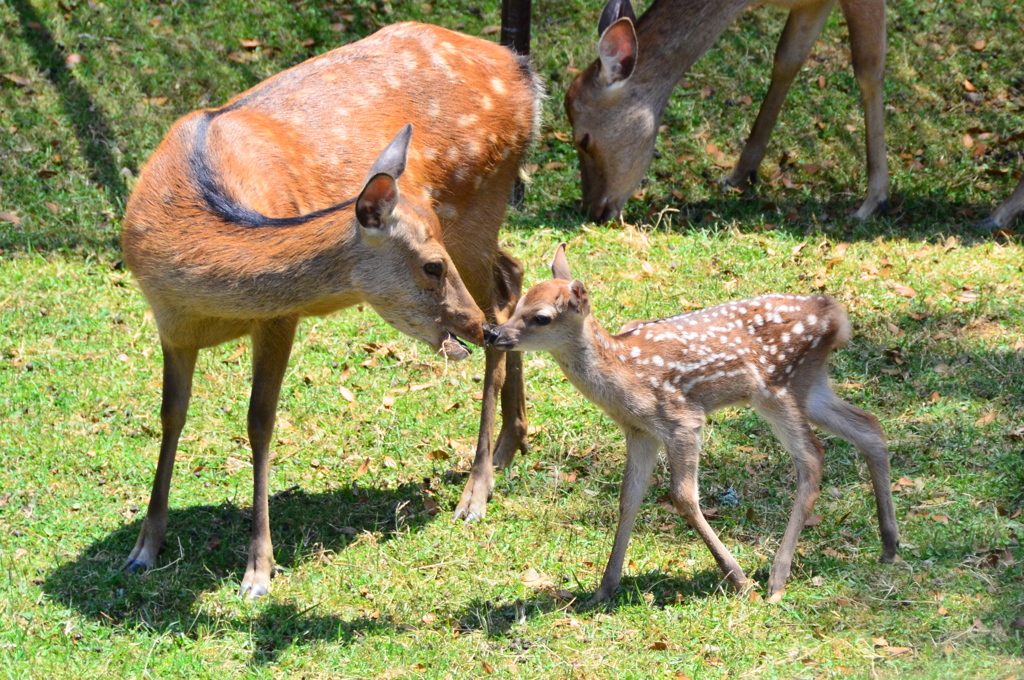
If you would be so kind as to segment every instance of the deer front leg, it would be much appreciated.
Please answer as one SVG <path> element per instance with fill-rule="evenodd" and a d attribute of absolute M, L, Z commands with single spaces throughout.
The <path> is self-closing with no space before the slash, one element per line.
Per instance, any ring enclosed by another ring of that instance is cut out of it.
<path fill-rule="evenodd" d="M 657 459 L 657 454 L 660 444 L 657 439 L 645 433 L 631 432 L 626 434 L 627 446 L 626 465 L 622 482 L 619 503 L 619 517 L 613 545 L 600 585 L 590 601 L 591 605 L 609 598 L 615 593 L 620 582 L 624 558 L 638 511 L 649 484 L 649 480 Z"/>
<path fill-rule="evenodd" d="M 498 394 L 504 384 L 505 353 L 492 347 L 486 347 L 485 352 L 486 361 L 480 427 L 475 455 L 469 478 L 454 513 L 454 519 L 463 519 L 468 522 L 482 519 L 486 514 L 486 505 L 494 486 L 492 445 Z"/>
<path fill-rule="evenodd" d="M 795 9 L 790 12 L 774 56 L 773 70 L 769 88 L 760 108 L 749 137 L 738 161 L 732 172 L 724 182 L 731 187 L 744 188 L 748 181 L 756 180 L 758 168 L 765 154 L 770 137 L 791 84 L 805 61 L 833 6 L 833 0 L 825 0 L 816 4 Z"/>
<path fill-rule="evenodd" d="M 154 480 L 148 510 L 135 546 L 122 568 L 126 571 L 138 571 L 153 567 L 165 540 L 168 509 L 168 499 L 178 441 L 185 422 L 191 393 L 192 381 L 198 350 L 179 348 L 163 341 L 162 346 L 164 366 L 161 413 L 162 437 L 157 469 Z"/>
<path fill-rule="evenodd" d="M 671 478 L 670 496 L 678 512 L 697 533 L 709 549 L 719 567 L 736 590 L 741 592 L 751 585 L 738 563 L 721 541 L 701 512 L 699 501 L 698 478 L 698 470 L 700 451 L 700 427 L 685 427 L 678 430 L 666 444 Z"/>
<path fill-rule="evenodd" d="M 1009 227 L 1017 216 L 1024 212 L 1024 177 L 1023 175 L 1017 186 L 1011 195 L 992 215 L 978 224 L 978 228 L 991 230 Z"/>
<path fill-rule="evenodd" d="M 867 219 L 876 212 L 886 212 L 889 190 L 889 181 L 884 132 L 884 72 L 886 45 L 885 0 L 841 0 L 841 8 L 847 21 L 851 44 L 851 56 L 864 110 L 868 184 L 865 200 L 854 216 L 859 219 Z"/>
<path fill-rule="evenodd" d="M 279 394 L 294 338 L 297 321 L 294 317 L 262 321 L 253 331 L 253 384 L 248 413 L 248 433 L 253 455 L 253 500 L 250 543 L 247 568 L 238 594 L 254 599 L 265 595 L 269 590 L 274 565 L 269 516 L 269 449 L 274 428 Z"/>

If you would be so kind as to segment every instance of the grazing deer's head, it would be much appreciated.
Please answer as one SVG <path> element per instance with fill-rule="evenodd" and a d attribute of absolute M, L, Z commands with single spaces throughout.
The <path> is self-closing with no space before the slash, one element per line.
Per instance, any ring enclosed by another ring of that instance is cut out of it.
<path fill-rule="evenodd" d="M 636 17 L 628 0 L 609 0 L 599 23 L 598 59 L 576 77 L 567 92 L 564 104 L 568 118 L 573 128 L 574 140 L 580 163 L 584 209 L 594 221 L 602 222 L 615 218 L 642 178 L 653 157 L 659 115 L 654 104 L 642 97 L 630 85 L 638 57 L 638 44 L 635 23 Z"/>
<path fill-rule="evenodd" d="M 401 195 L 397 184 L 405 168 L 408 148 L 412 135 L 412 124 L 407 124 L 396 136 L 374 162 L 356 202 L 356 215 L 359 225 L 359 243 L 364 253 L 353 265 L 352 284 L 381 317 L 400 331 L 425 342 L 452 359 L 461 359 L 469 356 L 469 349 L 458 338 L 482 345 L 484 316 L 465 286 L 443 244 L 439 220 L 429 205 L 419 204 Z"/>

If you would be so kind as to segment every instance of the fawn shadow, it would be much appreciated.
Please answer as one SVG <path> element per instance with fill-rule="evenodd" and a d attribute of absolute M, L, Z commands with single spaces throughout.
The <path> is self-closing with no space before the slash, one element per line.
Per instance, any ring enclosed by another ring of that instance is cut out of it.
<path fill-rule="evenodd" d="M 293 603 L 267 602 L 254 617 L 220 617 L 203 611 L 197 615 L 194 608 L 202 594 L 226 587 L 237 588 L 244 573 L 249 535 L 249 512 L 226 502 L 218 505 L 195 506 L 169 511 L 167 544 L 156 567 L 141 574 L 128 574 L 119 570 L 134 543 L 142 521 L 141 517 L 89 545 L 73 560 L 58 566 L 46 576 L 42 589 L 47 595 L 84 616 L 115 628 L 147 628 L 161 633 L 171 631 L 191 635 L 199 627 L 252 631 L 256 644 L 251 662 L 258 665 L 272 662 L 291 645 L 320 640 L 347 643 L 363 633 L 390 627 L 386 621 L 362 616 L 349 620 L 300 609 Z M 341 552 L 365 532 L 373 532 L 378 540 L 389 540 L 398 529 L 419 528 L 428 520 L 413 483 L 386 490 L 352 486 L 321 493 L 309 493 L 295 488 L 277 494 L 269 501 L 277 566 L 286 570 L 322 556 Z"/>

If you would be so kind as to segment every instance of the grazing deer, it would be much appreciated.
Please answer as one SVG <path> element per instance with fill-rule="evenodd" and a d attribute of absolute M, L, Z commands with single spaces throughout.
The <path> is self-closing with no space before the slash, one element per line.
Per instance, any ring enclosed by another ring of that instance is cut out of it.
<path fill-rule="evenodd" d="M 455 360 L 470 354 L 460 337 L 481 345 L 484 319 L 498 323 L 511 313 L 521 289 L 522 266 L 498 246 L 498 232 L 510 192 L 538 124 L 541 89 L 528 64 L 497 44 L 427 25 L 407 23 L 390 26 L 365 39 L 316 57 L 266 80 L 218 109 L 197 111 L 179 120 L 147 163 L 129 203 L 123 227 L 124 256 L 154 312 L 164 356 L 161 449 L 148 512 L 126 570 L 152 567 L 165 540 L 168 493 L 179 435 L 184 424 L 198 349 L 252 335 L 253 383 L 247 422 L 254 470 L 252 537 L 241 593 L 253 598 L 267 593 L 274 565 L 268 510 L 269 450 L 280 389 L 299 319 L 367 302 L 390 324 Z M 500 391 L 503 421 L 495 457 L 506 463 L 525 442 L 526 419 L 520 358 L 488 347 L 477 468 L 486 471 L 472 478 L 472 508 L 481 515 L 491 481 L 492 442 L 497 396 Z"/>
<path fill-rule="evenodd" d="M 1002 229 L 1010 227 L 1018 216 L 1024 212 L 1024 176 L 1022 176 L 1017 186 L 1010 196 L 992 215 L 981 222 L 977 227 L 985 229 Z"/>
<path fill-rule="evenodd" d="M 574 79 L 565 96 L 565 107 L 572 127 L 582 175 L 583 208 L 592 220 L 604 222 L 615 218 L 645 173 L 653 157 L 657 132 L 672 91 L 683 74 L 712 44 L 741 11 L 750 6 L 750 0 L 656 0 L 638 21 L 628 0 L 608 0 L 599 23 L 598 59 Z M 885 0 L 838 0 L 849 29 L 853 65 L 865 112 L 868 186 L 866 198 L 854 216 L 863 219 L 886 209 L 889 186 L 883 124 L 883 76 L 885 57 Z M 762 0 L 789 10 L 789 16 L 775 54 L 771 82 L 740 159 L 724 183 L 740 189 L 755 178 L 787 91 L 803 65 L 836 0 Z"/>
<path fill-rule="evenodd" d="M 743 571 L 700 512 L 698 490 L 698 466 L 702 428 L 708 414 L 725 406 L 748 403 L 767 420 L 796 463 L 797 497 L 768 582 L 768 594 L 777 602 L 788 578 L 797 540 L 819 494 L 824 450 L 807 423 L 811 423 L 854 444 L 866 460 L 872 480 L 883 547 L 881 561 L 893 562 L 899 544 L 890 487 L 890 466 L 883 434 L 876 417 L 835 396 L 828 383 L 827 356 L 850 339 L 851 328 L 843 307 L 825 296 L 769 295 L 733 302 L 664 319 L 629 324 L 625 333 L 612 336 L 591 316 L 589 295 L 581 281 L 572 280 L 562 243 L 552 262 L 553 279 L 534 286 L 521 299 L 512 317 L 503 325 L 485 329 L 486 343 L 506 351 L 548 351 L 571 382 L 625 431 L 627 456 L 621 490 L 619 522 L 607 567 L 592 603 L 611 597 L 618 585 L 629 537 L 661 445 L 665 447 L 671 474 L 670 493 L 675 508 L 708 546 L 722 571 L 739 591 L 750 585 Z"/>

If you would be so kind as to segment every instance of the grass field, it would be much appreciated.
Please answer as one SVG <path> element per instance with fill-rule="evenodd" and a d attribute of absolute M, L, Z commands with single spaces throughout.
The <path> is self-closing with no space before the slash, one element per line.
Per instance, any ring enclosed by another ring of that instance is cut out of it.
<path fill-rule="evenodd" d="M 833 359 L 836 392 L 879 417 L 890 441 L 901 543 L 900 562 L 883 566 L 864 464 L 847 444 L 828 437 L 820 523 L 805 530 L 785 598 L 775 606 L 729 592 L 708 551 L 665 502 L 667 470 L 659 466 L 631 542 L 622 588 L 610 604 L 587 610 L 612 542 L 624 441 L 612 422 L 579 396 L 546 356 L 527 356 L 531 451 L 500 476 L 485 521 L 468 526 L 449 519 L 468 471 L 478 414 L 482 358 L 447 365 L 365 309 L 304 321 L 284 386 L 273 450 L 271 511 L 278 572 L 271 595 L 253 604 L 235 595 L 245 567 L 251 483 L 245 427 L 249 372 L 247 342 L 203 352 L 172 488 L 168 543 L 158 568 L 140 576 L 119 573 L 145 512 L 159 441 L 160 356 L 155 325 L 118 254 L 119 219 L 140 167 L 178 115 L 216 104 L 283 68 L 396 21 L 415 18 L 490 37 L 500 15 L 497 0 L 161 3 L 8 0 L 0 5 L 0 546 L 0 677 L 375 678 L 545 677 L 586 678 L 1024 678 L 1024 249 L 1014 234 L 982 235 L 971 228 L 1011 192 L 1024 165 L 1024 6 L 1003 0 L 890 2 L 886 130 L 894 190 L 891 214 L 862 224 L 848 219 L 863 194 L 863 125 L 841 17 L 835 13 L 794 86 L 753 192 L 722 194 L 715 181 L 737 156 L 768 82 L 772 49 L 785 15 L 768 7 L 745 13 L 677 88 L 642 196 L 627 203 L 624 225 L 585 224 L 577 212 L 578 176 L 560 101 L 573 73 L 593 59 L 599 2 L 534 1 L 534 61 L 551 89 L 525 204 L 509 213 L 503 243 L 527 265 L 527 284 L 548 276 L 544 266 L 557 242 L 568 240 L 574 272 L 591 288 L 596 315 L 607 327 L 770 291 L 827 293 L 845 303 L 857 334 Z M 700 488 L 713 525 L 761 589 L 784 528 L 795 484 L 790 458 L 751 411 L 732 409 L 717 413 L 706 433 Z"/>

